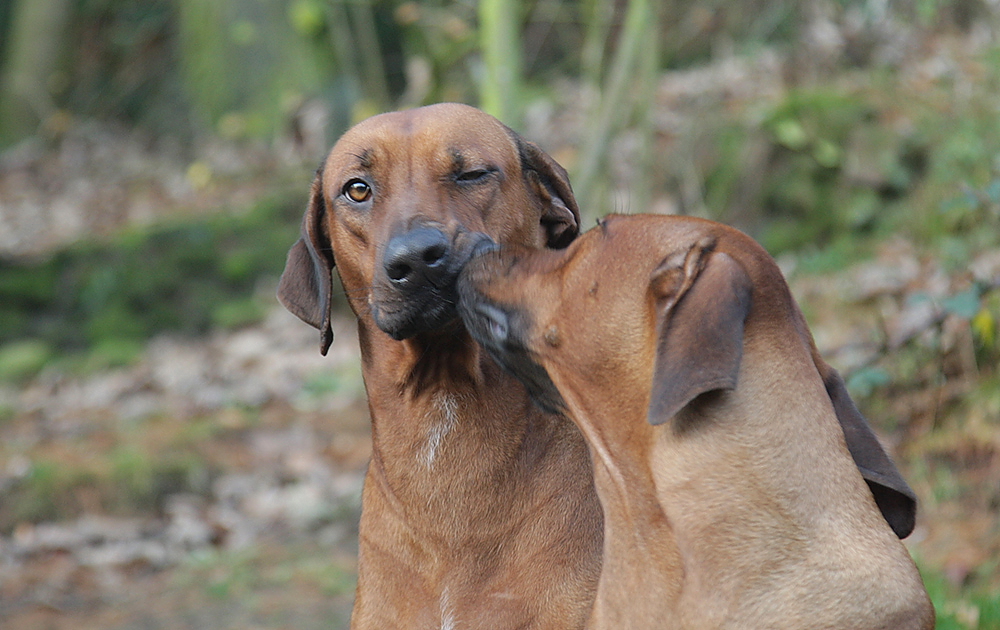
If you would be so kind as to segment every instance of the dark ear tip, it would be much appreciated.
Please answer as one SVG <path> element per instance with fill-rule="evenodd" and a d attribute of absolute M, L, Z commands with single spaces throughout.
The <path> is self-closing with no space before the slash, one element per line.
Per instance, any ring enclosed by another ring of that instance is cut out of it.
<path fill-rule="evenodd" d="M 321 333 L 321 338 L 320 351 L 322 356 L 326 356 L 331 345 L 334 339 L 334 335 L 331 328 L 328 325 Z"/>
<path fill-rule="evenodd" d="M 868 485 L 877 504 L 885 519 L 897 536 L 901 539 L 905 538 L 911 534 L 915 527 L 916 511 L 916 499 L 900 491 L 866 479 Z"/>

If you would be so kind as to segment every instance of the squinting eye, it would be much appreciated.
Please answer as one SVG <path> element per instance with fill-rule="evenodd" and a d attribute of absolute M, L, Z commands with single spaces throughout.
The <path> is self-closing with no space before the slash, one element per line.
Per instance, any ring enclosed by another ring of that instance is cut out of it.
<path fill-rule="evenodd" d="M 480 181 L 492 173 L 492 169 L 474 169 L 474 170 L 463 172 L 456 176 L 456 180 L 460 182 L 473 182 Z"/>
<path fill-rule="evenodd" d="M 350 199 L 355 202 L 360 203 L 369 199 L 372 195 L 372 191 L 369 185 L 361 179 L 352 179 L 344 186 L 343 193 Z"/>

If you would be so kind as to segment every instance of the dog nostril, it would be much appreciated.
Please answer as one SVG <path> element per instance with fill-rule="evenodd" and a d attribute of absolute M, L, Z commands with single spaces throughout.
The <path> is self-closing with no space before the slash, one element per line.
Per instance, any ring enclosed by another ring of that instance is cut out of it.
<path fill-rule="evenodd" d="M 390 280 L 398 282 L 405 280 L 409 276 L 413 269 L 407 264 L 400 262 L 389 266 L 386 271 Z"/>
<path fill-rule="evenodd" d="M 442 245 L 428 247 L 423 254 L 422 259 L 427 266 L 435 266 L 441 263 L 445 257 L 447 250 L 446 246 Z"/>

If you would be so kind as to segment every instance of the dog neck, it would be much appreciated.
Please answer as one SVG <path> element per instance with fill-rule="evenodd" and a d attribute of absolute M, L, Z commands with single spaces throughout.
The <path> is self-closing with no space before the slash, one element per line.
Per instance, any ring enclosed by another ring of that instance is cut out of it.
<path fill-rule="evenodd" d="M 560 381 L 560 389 L 568 408 L 568 414 L 575 419 L 588 444 L 593 464 L 595 485 L 604 515 L 603 566 L 589 628 L 616 628 L 627 627 L 637 629 L 671 627 L 683 580 L 683 567 L 671 524 L 658 499 L 649 457 L 655 436 L 655 428 L 647 423 L 627 423 L 618 420 L 642 414 L 645 406 L 633 396 L 617 396 L 613 393 L 595 400 L 586 394 L 597 389 L 586 385 L 584 393 L 566 381 Z M 601 417 L 608 421 L 593 422 Z"/>
<path fill-rule="evenodd" d="M 457 570 L 461 579 L 481 579 L 496 568 L 474 565 L 475 559 L 491 558 L 489 563 L 527 561 L 533 552 L 523 548 L 527 539 L 542 547 L 565 543 L 567 555 L 580 564 L 572 571 L 596 581 L 600 550 L 600 508 L 594 492 L 589 460 L 583 438 L 567 419 L 538 410 L 521 384 L 505 373 L 458 327 L 447 334 L 389 343 L 381 332 L 362 319 L 359 323 L 363 370 L 373 425 L 373 456 L 365 486 L 365 505 L 380 505 L 378 522 L 362 520 L 362 535 L 398 540 L 396 563 L 420 565 L 419 575 L 433 574 L 425 568 L 457 554 L 473 559 L 473 565 Z M 445 588 L 444 582 L 427 588 Z"/>
<path fill-rule="evenodd" d="M 860 602 L 883 587 L 875 579 L 884 565 L 905 566 L 904 550 L 881 517 L 845 446 L 843 435 L 805 339 L 791 326 L 755 329 L 750 318 L 737 388 L 696 401 L 658 430 L 652 460 L 659 498 L 673 524 L 685 571 L 684 616 L 698 618 L 717 613 L 755 621 L 758 627 L 799 608 L 798 593 L 829 593 L 827 599 L 814 601 L 817 618 L 836 626 L 860 611 L 846 609 L 842 602 Z M 864 580 L 851 569 L 858 565 L 874 569 Z M 824 566 L 824 571 L 798 571 L 799 567 Z"/>

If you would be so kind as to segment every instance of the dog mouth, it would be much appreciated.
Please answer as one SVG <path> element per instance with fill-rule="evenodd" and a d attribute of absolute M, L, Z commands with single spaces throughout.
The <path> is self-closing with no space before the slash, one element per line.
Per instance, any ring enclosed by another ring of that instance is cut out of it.
<path fill-rule="evenodd" d="M 386 265 L 387 269 L 373 288 L 370 304 L 375 324 L 393 339 L 400 341 L 445 328 L 459 318 L 457 280 L 464 267 L 473 258 L 498 247 L 488 235 L 479 232 L 459 231 L 449 242 L 434 249 L 425 246 L 426 251 L 410 258 L 406 263 L 412 267 L 406 274 L 399 271 L 399 266 Z"/>

